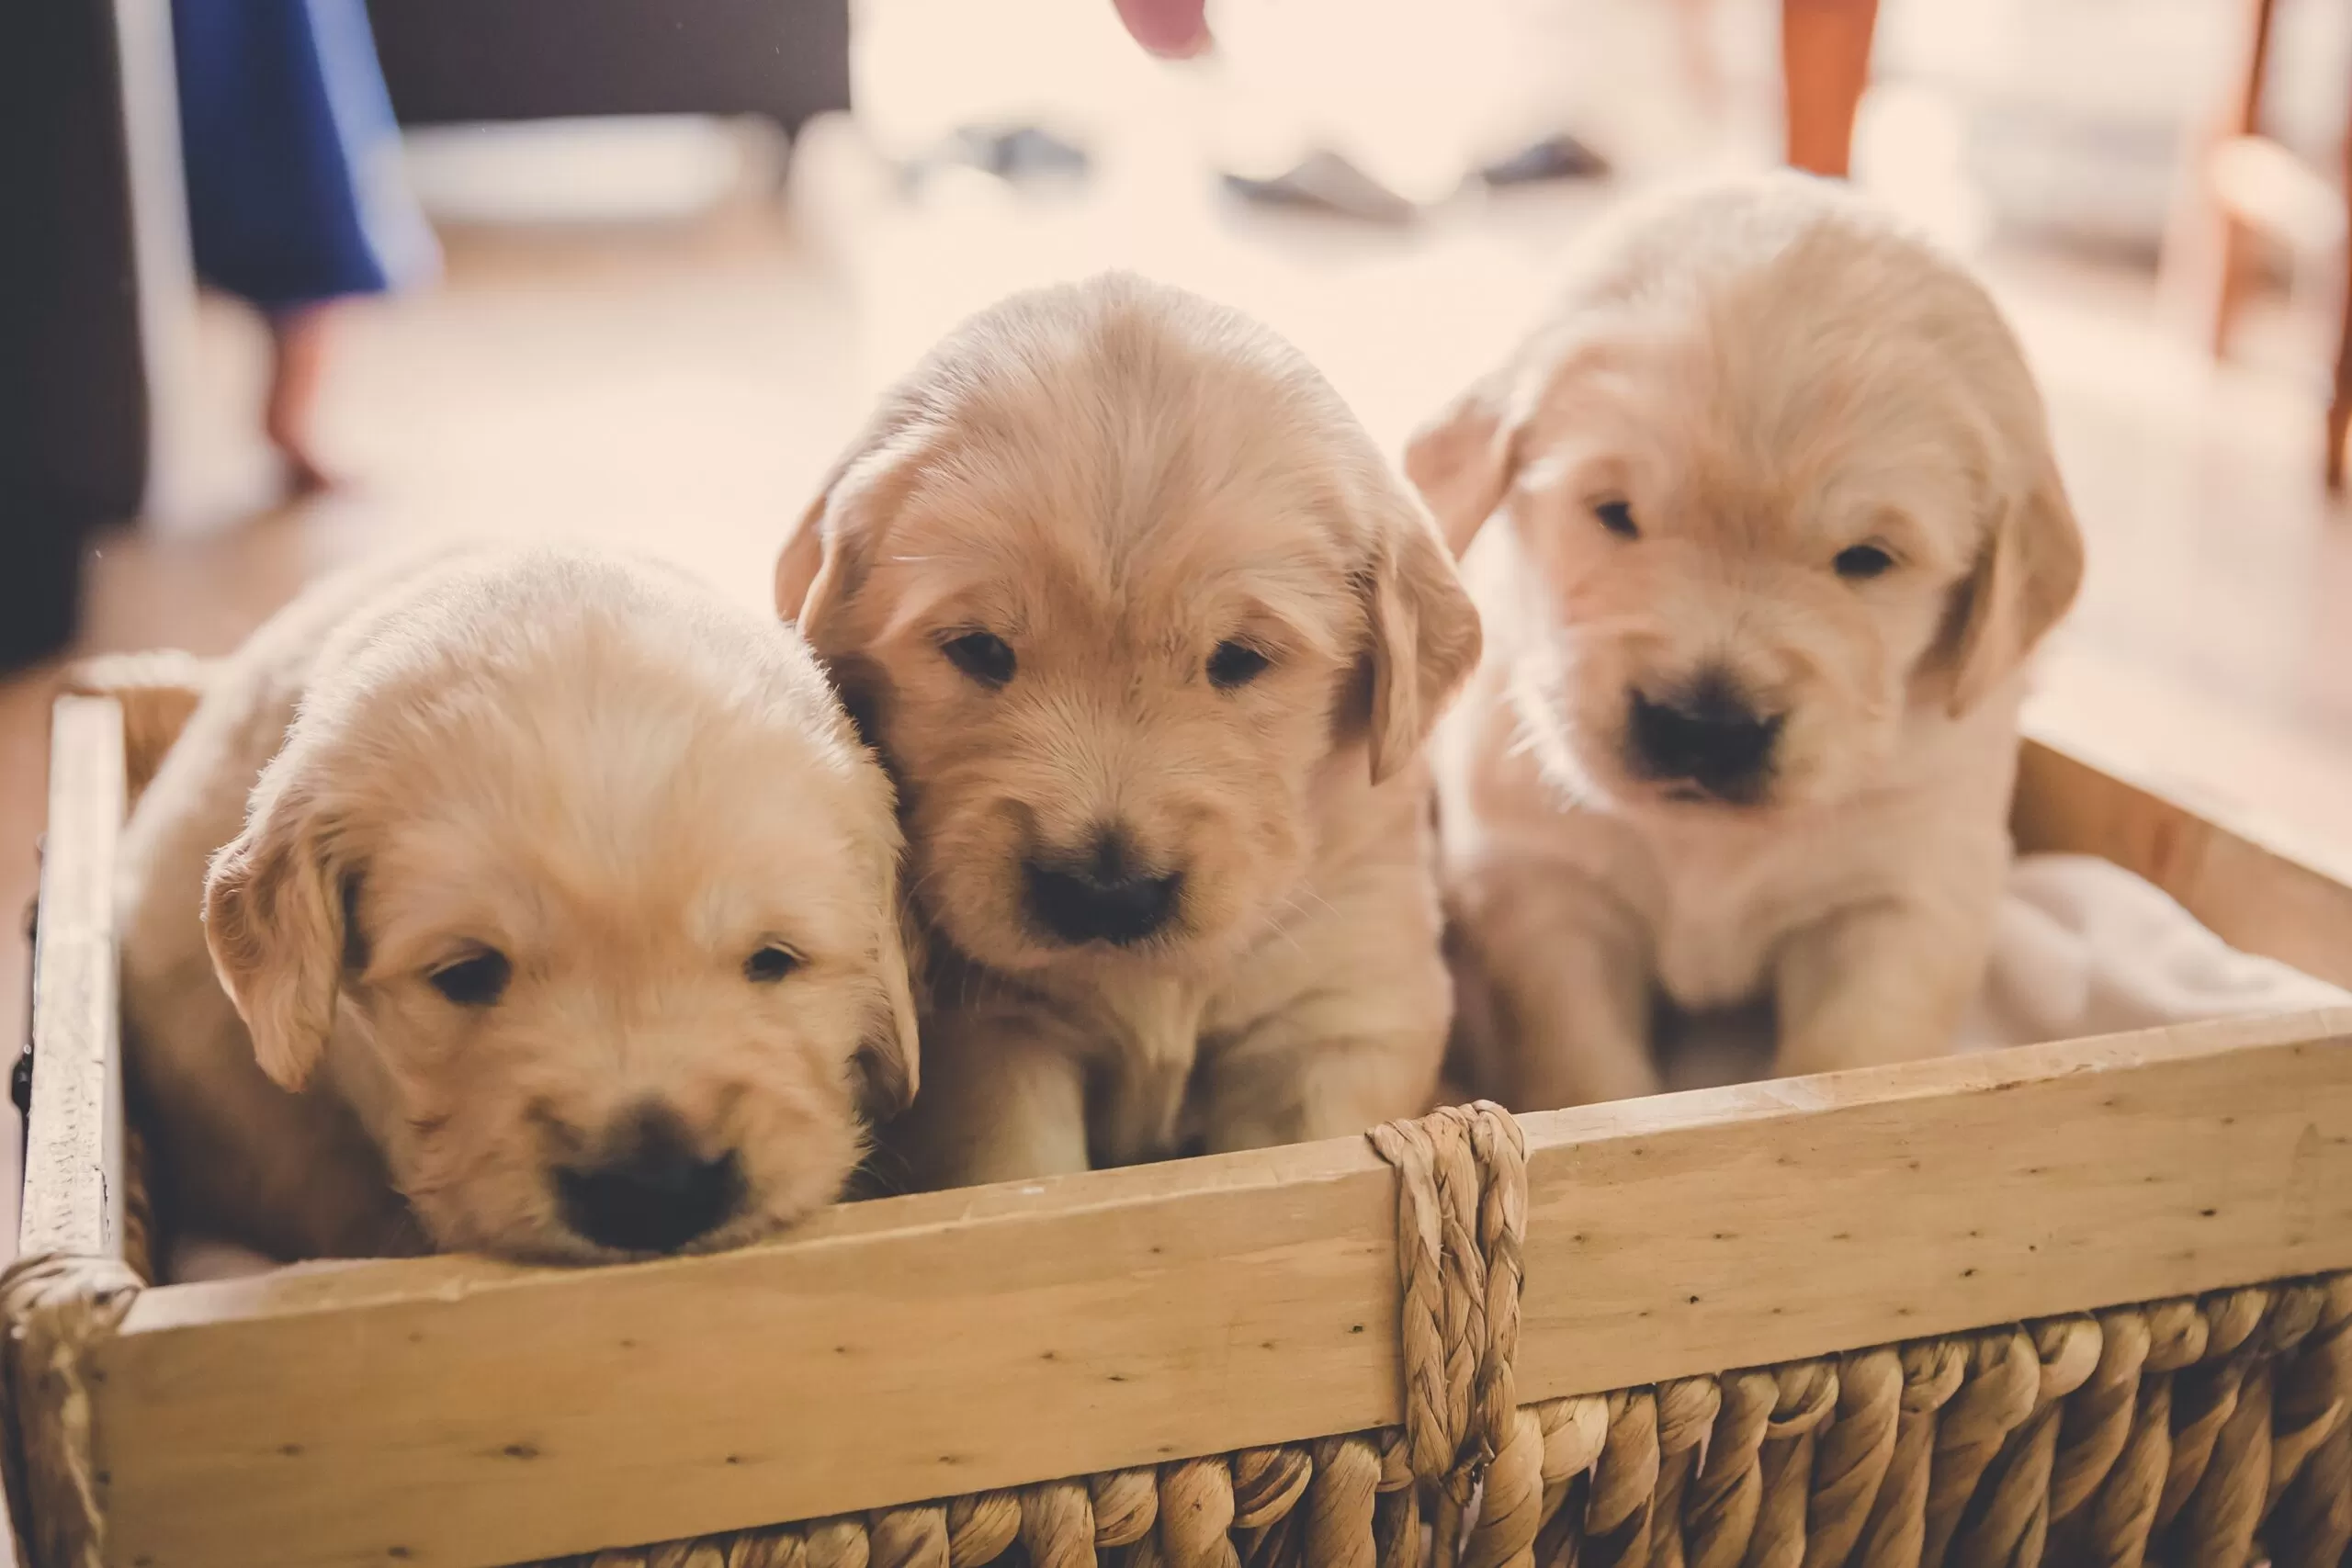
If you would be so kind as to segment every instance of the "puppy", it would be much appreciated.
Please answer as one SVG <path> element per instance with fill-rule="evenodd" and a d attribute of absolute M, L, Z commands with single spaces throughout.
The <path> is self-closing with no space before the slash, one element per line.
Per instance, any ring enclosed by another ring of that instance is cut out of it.
<path fill-rule="evenodd" d="M 895 1111 L 916 1084 L 914 1017 L 896 911 L 898 831 L 889 788 L 798 639 L 772 621 L 722 605 L 671 572 L 560 551 L 436 556 L 321 583 L 217 666 L 125 829 L 119 902 L 128 1066 L 175 1225 L 285 1259 L 456 1248 L 582 1262 L 733 1245 L 772 1231 L 836 1197 L 863 1151 L 859 1111 Z"/>
<path fill-rule="evenodd" d="M 1478 622 L 1433 525 L 1330 389 L 1295 351 L 1247 320 L 1182 292 L 1115 275 L 1015 296 L 964 324 L 885 399 L 781 552 L 777 600 L 827 661 L 900 786 L 912 902 L 932 949 L 925 1095 L 891 1139 L 921 1185 L 955 1185 L 1356 1133 L 1430 1100 L 1449 1018 L 1421 746 L 1477 657 Z"/>
<path fill-rule="evenodd" d="M 1457 549 L 1489 631 L 1485 660 L 1437 749 L 1444 851 L 1473 1062 L 1521 1111 L 1640 1095 L 1659 1085 L 1651 1048 L 1654 1000 L 1695 1012 L 1769 999 L 1784 1075 L 1883 1062 L 1945 1050 L 1983 969 L 2005 868 L 2023 660 L 2076 594 L 2083 547 L 2047 439 L 2043 408 L 2015 342 L 1985 292 L 1953 263 L 1830 186 L 1789 175 L 1683 195 L 1636 213 L 1589 247 L 1550 321 L 1412 441 L 1407 467 Z"/>

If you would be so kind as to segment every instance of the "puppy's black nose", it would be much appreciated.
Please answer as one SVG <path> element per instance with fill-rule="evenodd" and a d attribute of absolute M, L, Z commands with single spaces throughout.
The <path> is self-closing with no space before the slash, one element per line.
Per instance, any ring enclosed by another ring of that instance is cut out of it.
<path fill-rule="evenodd" d="M 1782 724 L 1781 716 L 1758 714 L 1725 678 L 1711 674 L 1676 696 L 1660 702 L 1636 691 L 1632 697 L 1630 737 L 1637 766 L 1650 777 L 1666 781 L 1689 781 L 1711 795 L 1732 802 L 1755 799 L 1769 773 L 1775 744 Z"/>
<path fill-rule="evenodd" d="M 1139 864 L 1127 836 L 1114 829 L 1100 833 L 1091 852 L 1080 856 L 1035 855 L 1024 863 L 1028 906 L 1035 922 L 1055 938 L 1073 944 L 1097 941 L 1121 945 L 1141 942 L 1166 926 L 1175 912 L 1181 892 L 1182 874 L 1159 874 Z"/>
<path fill-rule="evenodd" d="M 739 1159 L 732 1150 L 710 1159 L 697 1155 L 673 1115 L 656 1107 L 633 1112 L 607 1144 L 611 1152 L 596 1163 L 557 1169 L 556 1181 L 560 1209 L 564 1223 L 582 1237 L 602 1247 L 630 1252 L 674 1252 L 721 1225 L 741 1207 L 746 1191 Z"/>

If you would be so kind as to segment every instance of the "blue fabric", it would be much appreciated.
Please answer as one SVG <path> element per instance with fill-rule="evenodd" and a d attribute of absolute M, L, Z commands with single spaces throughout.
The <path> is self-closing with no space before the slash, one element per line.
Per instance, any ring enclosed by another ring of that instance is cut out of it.
<path fill-rule="evenodd" d="M 191 243 L 198 276 L 272 311 L 345 295 L 381 292 L 422 278 L 437 267 L 437 247 L 401 175 L 397 130 L 362 0 L 173 0 L 173 20 Z"/>

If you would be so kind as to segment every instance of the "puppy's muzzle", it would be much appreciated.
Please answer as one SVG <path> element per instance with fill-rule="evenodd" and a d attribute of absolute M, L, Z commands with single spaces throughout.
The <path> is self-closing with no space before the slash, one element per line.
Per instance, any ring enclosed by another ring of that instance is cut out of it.
<path fill-rule="evenodd" d="M 1632 694 L 1628 726 L 1630 748 L 1637 773 L 1659 782 L 1690 785 L 1705 795 L 1731 803 L 1750 803 L 1761 795 L 1769 781 L 1783 716 L 1758 714 L 1726 676 L 1712 671 L 1679 693 L 1657 699 L 1638 691 Z"/>
<path fill-rule="evenodd" d="M 731 1149 L 711 1159 L 698 1155 L 674 1114 L 659 1105 L 640 1107 L 622 1118 L 605 1142 L 606 1155 L 594 1164 L 557 1168 L 555 1179 L 560 1215 L 566 1226 L 596 1246 L 633 1253 L 673 1253 L 721 1226 L 742 1207 L 746 1193 L 740 1160 Z"/>
<path fill-rule="evenodd" d="M 1182 894 L 1182 873 L 1161 873 L 1141 864 L 1126 833 L 1114 827 L 1098 833 L 1091 849 L 1079 854 L 1035 853 L 1023 864 L 1026 904 L 1033 921 L 1055 940 L 1075 945 L 1097 941 L 1120 947 L 1141 942 L 1162 931 L 1174 918 Z"/>

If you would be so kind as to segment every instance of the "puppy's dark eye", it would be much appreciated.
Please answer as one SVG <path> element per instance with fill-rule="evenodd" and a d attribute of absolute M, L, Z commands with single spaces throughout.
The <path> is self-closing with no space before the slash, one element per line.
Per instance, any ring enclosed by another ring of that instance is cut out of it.
<path fill-rule="evenodd" d="M 768 985 L 781 981 L 800 966 L 800 957 L 789 949 L 778 943 L 767 943 L 744 959 L 743 972 L 747 980 L 756 984 Z"/>
<path fill-rule="evenodd" d="M 496 1003 L 508 986 L 512 973 L 510 961 L 497 951 L 486 949 L 432 971 L 426 978 L 444 998 L 455 1005 L 471 1008 L 487 1008 Z"/>
<path fill-rule="evenodd" d="M 1834 568 L 1840 577 L 1851 580 L 1869 580 L 1882 575 L 1894 567 L 1894 558 L 1885 549 L 1873 545 L 1864 544 L 1851 547 L 1840 552 L 1834 559 Z"/>
<path fill-rule="evenodd" d="M 1620 499 L 1595 503 L 1592 509 L 1595 516 L 1609 532 L 1623 537 L 1636 537 L 1639 532 L 1629 503 Z"/>
<path fill-rule="evenodd" d="M 954 637 L 942 644 L 942 650 L 951 662 L 972 679 L 990 688 L 1001 688 L 1012 678 L 1017 664 L 1013 651 L 1002 639 L 985 632 L 970 632 Z"/>
<path fill-rule="evenodd" d="M 1207 661 L 1206 671 L 1211 683 L 1222 689 L 1229 689 L 1244 685 L 1254 680 L 1270 667 L 1271 660 L 1265 653 L 1243 642 L 1228 640 L 1217 645 Z"/>

